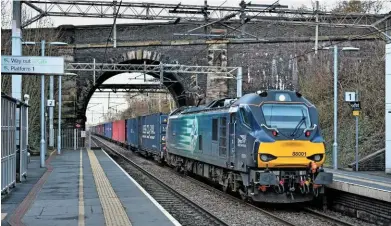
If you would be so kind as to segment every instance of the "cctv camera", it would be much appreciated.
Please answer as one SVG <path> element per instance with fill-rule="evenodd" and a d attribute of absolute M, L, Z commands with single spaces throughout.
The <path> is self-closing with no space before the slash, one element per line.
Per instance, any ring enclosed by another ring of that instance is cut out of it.
<path fill-rule="evenodd" d="M 24 96 L 24 100 L 27 101 L 28 101 L 30 97 L 28 96 L 30 95 L 26 94 Z"/>

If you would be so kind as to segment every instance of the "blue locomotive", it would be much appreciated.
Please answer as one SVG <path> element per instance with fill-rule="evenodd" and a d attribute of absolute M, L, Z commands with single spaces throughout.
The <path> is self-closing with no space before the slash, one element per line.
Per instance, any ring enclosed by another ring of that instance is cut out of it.
<path fill-rule="evenodd" d="M 221 185 L 225 191 L 237 192 L 245 199 L 249 198 L 258 202 L 300 202 L 309 200 L 323 192 L 323 185 L 332 183 L 332 174 L 322 171 L 322 165 L 325 159 L 325 147 L 319 126 L 317 109 L 299 93 L 290 91 L 267 91 L 267 92 L 248 94 L 238 99 L 225 99 L 217 100 L 204 107 L 188 107 L 177 110 L 169 115 L 166 136 L 167 149 L 165 160 L 170 165 L 201 176 Z"/>
<path fill-rule="evenodd" d="M 243 199 L 250 199 L 257 202 L 273 202 L 277 203 L 302 202 L 311 200 L 324 192 L 324 185 L 332 183 L 332 174 L 323 171 L 322 166 L 325 160 L 325 145 L 319 126 L 318 114 L 315 107 L 299 93 L 291 91 L 272 90 L 259 93 L 248 94 L 238 99 L 223 99 L 214 101 L 206 106 L 193 106 L 178 108 L 168 116 L 160 113 L 134 118 L 126 120 L 126 140 L 124 145 L 132 150 L 139 151 L 152 156 L 159 161 L 164 161 L 169 165 L 185 173 L 192 173 L 204 177 L 213 182 L 221 185 L 224 191 L 231 191 L 239 193 Z M 100 135 L 110 139 L 110 123 L 106 123 L 104 133 Z"/>

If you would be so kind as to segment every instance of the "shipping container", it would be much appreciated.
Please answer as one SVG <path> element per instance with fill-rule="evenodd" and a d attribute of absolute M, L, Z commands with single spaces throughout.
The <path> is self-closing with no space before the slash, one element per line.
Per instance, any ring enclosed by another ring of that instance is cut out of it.
<path fill-rule="evenodd" d="M 106 123 L 104 125 L 104 137 L 111 139 L 112 139 L 112 123 L 110 122 Z"/>
<path fill-rule="evenodd" d="M 149 152 L 153 154 L 161 156 L 162 153 L 165 146 L 165 135 L 167 120 L 167 115 L 161 113 L 151 114 L 152 115 L 141 116 L 139 119 L 139 129 L 140 127 L 139 145 L 142 150 Z"/>
<path fill-rule="evenodd" d="M 121 143 L 125 143 L 125 120 L 116 120 L 118 121 L 114 121 L 112 125 L 112 140 L 117 141 Z"/>
<path fill-rule="evenodd" d="M 138 148 L 139 140 L 139 138 L 138 133 L 139 135 L 138 128 L 138 118 L 132 118 L 126 120 L 126 140 L 127 144 L 134 148 Z"/>
<path fill-rule="evenodd" d="M 105 125 L 103 124 L 101 125 L 99 125 L 99 134 L 102 136 L 106 135 L 105 134 Z"/>

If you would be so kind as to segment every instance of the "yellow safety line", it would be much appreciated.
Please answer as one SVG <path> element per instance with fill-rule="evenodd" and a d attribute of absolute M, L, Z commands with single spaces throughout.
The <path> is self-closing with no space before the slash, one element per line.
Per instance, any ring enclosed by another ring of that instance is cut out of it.
<path fill-rule="evenodd" d="M 132 225 L 119 199 L 113 189 L 107 177 L 96 156 L 94 151 L 88 150 L 88 153 L 95 182 L 98 194 L 102 207 L 105 219 L 106 226 L 112 226 L 117 225 L 122 226 L 127 225 L 131 226 Z"/>
<path fill-rule="evenodd" d="M 82 151 L 80 148 L 80 157 L 79 180 L 79 208 L 78 225 L 80 226 L 84 226 L 85 224 L 85 218 L 84 203 L 84 199 L 83 182 L 83 174 L 82 155 Z"/>

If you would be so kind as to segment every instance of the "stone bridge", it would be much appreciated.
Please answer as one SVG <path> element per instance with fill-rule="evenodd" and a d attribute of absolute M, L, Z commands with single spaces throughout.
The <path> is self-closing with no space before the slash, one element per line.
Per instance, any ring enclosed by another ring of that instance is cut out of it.
<path fill-rule="evenodd" d="M 51 29 L 58 37 L 58 41 L 63 41 L 69 43 L 69 47 L 58 47 L 56 55 L 63 55 L 68 62 L 92 63 L 95 57 L 96 63 L 145 64 L 154 64 L 165 63 L 190 65 L 243 66 L 243 93 L 269 88 L 284 89 L 297 88 L 299 76 L 301 69 L 301 61 L 309 62 L 316 57 L 312 52 L 314 45 L 315 28 L 302 25 L 291 25 L 281 24 L 277 22 L 272 24 L 259 22 L 246 24 L 246 32 L 253 34 L 258 39 L 203 39 L 191 36 L 181 37 L 175 36 L 174 32 L 184 32 L 195 27 L 195 24 L 171 24 L 165 23 L 117 25 L 117 45 L 115 49 L 110 41 L 106 50 L 107 35 L 110 33 L 111 25 L 72 26 L 66 25 Z M 91 97 L 97 87 L 110 77 L 120 74 L 116 72 L 96 73 L 96 83 L 94 87 L 92 73 L 79 73 L 76 78 L 65 78 L 63 90 L 63 114 L 69 125 L 73 126 L 77 123 L 84 125 L 86 108 Z M 200 89 L 196 89 L 194 76 L 187 74 L 173 74 L 165 73 L 164 77 L 178 82 L 165 84 L 179 106 L 192 104 L 192 97 L 188 94 L 195 91 L 206 96 L 207 101 L 211 99 L 223 96 L 236 96 L 236 81 L 232 80 L 215 79 L 213 83 L 207 77 L 211 78 L 217 76 L 212 74 L 207 76 L 199 75 L 196 79 Z M 368 30 L 356 28 L 339 28 L 321 27 L 319 31 L 319 45 L 329 45 L 334 42 L 349 40 L 350 44 L 361 48 L 378 39 L 380 35 L 367 35 L 358 37 L 358 34 L 367 34 Z M 239 35 L 240 31 L 226 30 L 229 35 Z M 221 31 L 223 27 L 214 26 Z M 150 74 L 156 78 L 160 75 Z M 232 23 L 232 28 L 238 25 Z M 329 61 L 333 60 L 330 55 Z"/>

